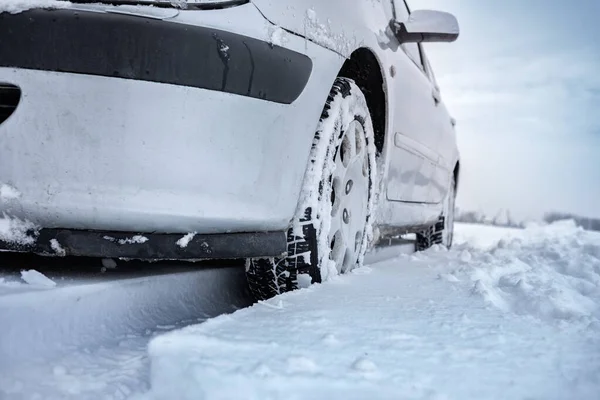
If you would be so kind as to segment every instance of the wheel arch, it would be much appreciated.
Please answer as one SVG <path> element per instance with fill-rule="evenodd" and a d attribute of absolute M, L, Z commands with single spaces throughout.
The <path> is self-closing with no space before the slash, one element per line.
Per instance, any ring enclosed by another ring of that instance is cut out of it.
<path fill-rule="evenodd" d="M 361 90 L 365 96 L 368 108 L 372 119 L 375 137 L 375 144 L 378 154 L 382 154 L 384 149 L 387 129 L 388 113 L 388 102 L 382 65 L 375 53 L 371 49 L 364 47 L 360 47 L 352 52 L 352 53 L 342 66 L 337 77 L 343 77 L 352 79 Z"/>

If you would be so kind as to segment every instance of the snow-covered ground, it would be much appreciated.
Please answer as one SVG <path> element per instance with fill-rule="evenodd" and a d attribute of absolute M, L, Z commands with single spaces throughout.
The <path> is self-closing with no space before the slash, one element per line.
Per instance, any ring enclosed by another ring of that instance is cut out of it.
<path fill-rule="evenodd" d="M 0 343 L 0 399 L 307 399 L 559 399 L 598 400 L 600 391 L 600 235 L 580 230 L 566 222 L 547 227 L 514 230 L 472 225 L 457 226 L 457 247 L 449 252 L 437 248 L 421 254 L 403 254 L 407 248 L 381 251 L 368 257 L 369 265 L 345 276 L 201 323 L 208 317 L 233 310 L 245 303 L 243 271 L 233 268 L 82 284 L 65 283 L 55 278 L 56 288 L 31 270 L 18 281 L 0 283 Z"/>
<path fill-rule="evenodd" d="M 108 280 L 102 274 L 64 279 L 48 272 L 55 286 L 48 284 L 48 279 L 30 270 L 20 276 L 13 274 L 0 279 L 0 400 L 125 399 L 133 393 L 147 390 L 149 364 L 146 350 L 148 342 L 152 337 L 177 328 L 199 323 L 214 316 L 248 306 L 250 302 L 246 291 L 243 264 L 236 268 L 196 269 L 167 264 L 156 274 L 145 276 L 136 271 Z M 169 270 L 177 273 L 166 274 Z"/>
<path fill-rule="evenodd" d="M 285 295 L 240 311 L 154 338 L 149 345 L 152 390 L 140 397 L 148 399 L 475 399 L 600 399 L 600 236 L 577 229 L 571 223 L 560 223 L 549 227 L 510 231 L 489 227 L 463 225 L 459 227 L 456 250 L 448 252 L 438 248 L 424 254 L 408 255 L 366 267 L 322 285 Z"/>

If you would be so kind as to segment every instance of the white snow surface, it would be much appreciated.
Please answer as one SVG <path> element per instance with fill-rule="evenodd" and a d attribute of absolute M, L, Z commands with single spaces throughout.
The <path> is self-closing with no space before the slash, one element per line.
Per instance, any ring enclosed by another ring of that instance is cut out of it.
<path fill-rule="evenodd" d="M 148 399 L 479 399 L 561 399 L 598 400 L 600 392 L 600 235 L 580 230 L 570 221 L 544 227 L 534 227 L 521 231 L 464 225 L 458 227 L 456 248 L 450 251 L 437 247 L 423 253 L 402 256 L 358 269 L 347 275 L 257 304 L 249 308 L 154 338 L 148 346 L 151 362 L 150 391 L 138 397 Z"/>
<path fill-rule="evenodd" d="M 399 255 L 399 248 L 386 248 L 367 255 L 366 266 L 326 282 L 193 326 L 207 317 L 230 311 L 245 301 L 243 268 L 223 268 L 111 281 L 73 281 L 52 275 L 56 287 L 36 285 L 45 279 L 29 269 L 25 275 L 31 285 L 15 276 L 0 276 L 0 400 L 32 399 L 324 399 L 557 399 L 597 400 L 600 387 L 600 235 L 578 229 L 571 222 L 521 230 L 458 224 L 456 248 L 449 252 L 437 247 L 425 253 Z M 186 326 L 170 334 L 164 332 Z"/>
<path fill-rule="evenodd" d="M 43 8 L 54 9 L 67 8 L 71 6 L 71 3 L 67 1 L 49 0 L 0 0 L 0 13 L 5 12 L 14 14 L 36 8 Z"/>
<path fill-rule="evenodd" d="M 125 399 L 148 388 L 149 363 L 146 348 L 150 338 L 166 331 L 203 321 L 207 318 L 247 306 L 249 302 L 244 295 L 245 275 L 240 268 L 221 268 L 215 269 L 192 269 L 180 272 L 111 280 L 95 277 L 87 277 L 52 275 L 57 287 L 51 288 L 24 283 L 14 274 L 0 277 L 0 400 L 94 400 Z M 31 283 L 44 281 L 44 276 L 33 271 L 28 271 L 22 276 Z M 165 269 L 180 268 L 166 264 Z"/>

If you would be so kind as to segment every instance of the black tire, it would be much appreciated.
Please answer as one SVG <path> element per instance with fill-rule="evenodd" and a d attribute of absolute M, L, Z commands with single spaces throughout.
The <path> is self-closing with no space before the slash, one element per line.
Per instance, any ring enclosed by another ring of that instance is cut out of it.
<path fill-rule="evenodd" d="M 357 255 L 356 265 L 362 264 L 364 254 L 372 237 L 371 220 L 371 211 L 373 207 L 375 174 L 376 168 L 373 126 L 368 108 L 363 94 L 351 79 L 337 78 L 333 86 L 322 113 L 311 150 L 311 154 L 304 180 L 304 188 L 295 217 L 288 232 L 288 241 L 287 256 L 282 258 L 250 259 L 246 261 L 246 274 L 250 290 L 257 300 L 264 300 L 298 288 L 299 275 L 310 276 L 310 283 L 321 283 L 323 276 L 321 269 L 330 267 L 327 238 L 328 234 L 327 215 L 334 205 L 327 206 L 333 195 L 333 175 L 328 173 L 328 166 L 338 154 L 346 129 L 351 124 L 360 123 L 366 144 L 364 157 L 368 172 L 363 172 L 368 182 L 366 213 L 362 234 L 357 233 L 355 251 L 352 258 Z"/>
<path fill-rule="evenodd" d="M 454 232 L 455 199 L 456 195 L 456 181 L 453 175 L 449 191 L 444 201 L 444 208 L 442 214 L 434 225 L 416 234 L 416 241 L 415 245 L 416 251 L 424 251 L 430 248 L 434 245 L 442 245 L 449 249 L 452 247 Z"/>

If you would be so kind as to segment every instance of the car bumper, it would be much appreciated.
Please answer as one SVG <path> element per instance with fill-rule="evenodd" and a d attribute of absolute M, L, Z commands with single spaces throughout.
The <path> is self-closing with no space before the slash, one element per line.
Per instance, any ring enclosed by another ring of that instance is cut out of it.
<path fill-rule="evenodd" d="M 174 21 L 110 12 L 92 12 L 75 9 L 47 10 L 38 9 L 14 15 L 0 13 L 0 67 L 13 67 L 45 71 L 63 72 L 170 84 L 212 90 L 290 105 L 304 90 L 312 69 L 312 60 L 306 55 L 250 37 L 206 26 L 179 23 Z"/>
<path fill-rule="evenodd" d="M 0 182 L 16 189 L 20 196 L 0 200 L 0 215 L 27 220 L 39 227 L 55 229 L 177 234 L 191 232 L 202 234 L 285 231 L 295 211 L 315 129 L 331 84 L 343 60 L 329 51 L 291 35 L 284 48 L 268 44 L 269 25 L 252 5 L 218 11 L 184 12 L 170 22 L 127 16 L 147 24 L 159 23 L 186 26 L 185 33 L 194 30 L 202 39 L 186 41 L 200 46 L 168 53 L 185 55 L 197 51 L 203 55 L 190 61 L 193 67 L 188 71 L 173 60 L 152 54 L 151 43 L 162 39 L 158 36 L 141 47 L 131 45 L 128 51 L 114 54 L 110 66 L 100 61 L 110 53 L 110 43 L 99 37 L 95 43 L 104 47 L 89 48 L 74 35 L 70 43 L 78 46 L 43 49 L 46 57 L 21 50 L 12 54 L 13 43 L 0 38 L 0 82 L 18 86 L 22 92 L 20 103 L 12 115 L 0 125 Z M 2 15 L 0 31 L 11 18 L 46 15 L 65 16 L 65 25 L 75 24 L 73 9 Z M 89 18 L 98 24 L 98 12 L 80 11 L 78 22 Z M 43 32 L 37 32 L 35 45 L 45 41 Z M 123 30 L 121 41 L 136 41 Z M 73 51 L 86 57 L 85 62 L 70 56 Z M 153 63 L 149 75 L 143 66 L 145 62 Z M 60 27 L 48 36 L 60 37 Z M 230 20 L 244 21 L 234 28 Z M 326 67 L 314 68 L 314 59 Z M 218 27 L 218 40 L 212 35 Z M 90 57 L 102 63 L 95 66 Z M 177 44 L 175 38 L 165 43 Z M 30 43 L 23 38 L 22 47 Z M 268 51 L 277 47 L 280 53 Z M 115 48 L 120 46 L 115 35 Z"/>

